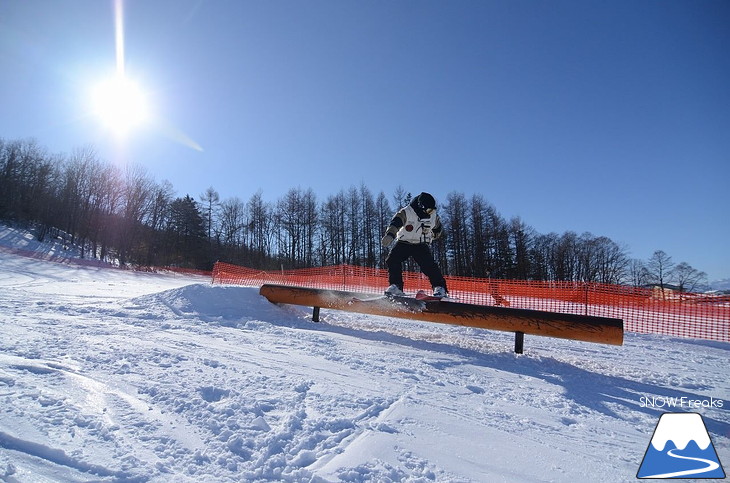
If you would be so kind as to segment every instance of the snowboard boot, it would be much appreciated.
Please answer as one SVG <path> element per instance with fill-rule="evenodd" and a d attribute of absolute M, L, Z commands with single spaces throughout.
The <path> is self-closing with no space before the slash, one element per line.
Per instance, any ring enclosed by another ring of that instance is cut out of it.
<path fill-rule="evenodd" d="M 393 284 L 392 284 L 385 290 L 385 294 L 387 295 L 400 296 L 405 296 L 405 294 L 397 285 Z"/>

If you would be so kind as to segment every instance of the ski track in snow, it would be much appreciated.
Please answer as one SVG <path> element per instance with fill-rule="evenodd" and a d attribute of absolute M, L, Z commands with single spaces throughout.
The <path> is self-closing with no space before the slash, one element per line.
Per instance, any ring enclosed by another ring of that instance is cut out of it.
<path fill-rule="evenodd" d="M 271 305 L 252 288 L 210 285 L 205 279 L 63 265 L 0 253 L 0 480 L 9 482 L 44 481 L 224 481 L 579 481 L 589 475 L 592 481 L 633 481 L 659 415 L 667 409 L 642 408 L 640 396 L 730 399 L 727 363 L 730 345 L 628 333 L 623 348 L 527 336 L 525 355 L 512 354 L 513 334 L 322 310 L 322 324 L 309 322 L 310 308 Z M 730 419 L 727 404 L 723 409 L 701 409 L 721 461 L 730 461 Z"/>

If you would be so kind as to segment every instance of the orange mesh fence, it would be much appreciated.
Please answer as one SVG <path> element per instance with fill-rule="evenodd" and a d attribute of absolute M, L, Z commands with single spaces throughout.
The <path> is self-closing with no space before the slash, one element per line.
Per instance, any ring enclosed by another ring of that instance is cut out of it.
<path fill-rule="evenodd" d="M 481 305 L 495 305 L 555 312 L 607 317 L 622 318 L 627 331 L 730 342 L 730 297 L 656 290 L 615 285 L 575 282 L 550 282 L 484 279 L 465 277 L 446 277 L 450 294 L 463 302 Z M 212 272 L 213 283 L 259 286 L 268 283 L 325 289 L 381 293 L 388 284 L 387 270 L 344 265 L 295 270 L 263 271 L 218 262 Z M 430 290 L 430 283 L 421 273 L 404 272 L 405 290 L 414 293 L 418 290 Z"/>

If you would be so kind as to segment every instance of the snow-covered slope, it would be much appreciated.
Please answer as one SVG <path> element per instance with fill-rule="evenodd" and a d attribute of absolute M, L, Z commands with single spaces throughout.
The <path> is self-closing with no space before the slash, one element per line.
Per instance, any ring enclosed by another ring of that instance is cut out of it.
<path fill-rule="evenodd" d="M 712 290 L 719 291 L 730 291 L 730 279 L 724 279 L 720 280 L 714 281 L 710 283 L 710 287 Z"/>
<path fill-rule="evenodd" d="M 80 252 L 76 247 L 65 242 L 62 236 L 49 234 L 44 242 L 39 242 L 33 232 L 22 228 L 17 228 L 0 223 L 0 246 L 7 249 L 14 249 L 19 251 L 23 251 L 27 254 L 34 254 L 40 257 L 52 258 L 50 257 L 77 258 L 80 256 Z"/>
<path fill-rule="evenodd" d="M 512 334 L 322 310 L 322 324 L 311 323 L 309 309 L 269 304 L 252 287 L 212 286 L 200 278 L 147 274 L 42 261 L 0 251 L 0 480 L 11 482 L 99 481 L 180 482 L 295 481 L 621 481 L 633 481 L 658 420 L 668 402 L 725 400 L 725 406 L 683 407 L 702 414 L 721 461 L 730 462 L 730 380 L 728 366 L 730 344 L 629 334 L 622 348 L 528 336 L 524 355 L 514 355 Z"/>

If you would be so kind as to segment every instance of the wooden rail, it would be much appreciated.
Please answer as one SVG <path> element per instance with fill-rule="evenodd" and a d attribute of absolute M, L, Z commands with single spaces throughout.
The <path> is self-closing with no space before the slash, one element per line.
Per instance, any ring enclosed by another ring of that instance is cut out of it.
<path fill-rule="evenodd" d="M 623 321 L 619 319 L 512 308 L 468 304 L 453 302 L 404 300 L 400 303 L 370 294 L 266 284 L 260 288 L 260 294 L 272 302 L 314 307 L 313 320 L 318 321 L 320 308 L 339 310 L 385 316 L 404 318 L 510 332 L 515 332 L 515 352 L 522 353 L 524 334 L 536 335 L 598 343 L 617 345 L 623 345 Z"/>

